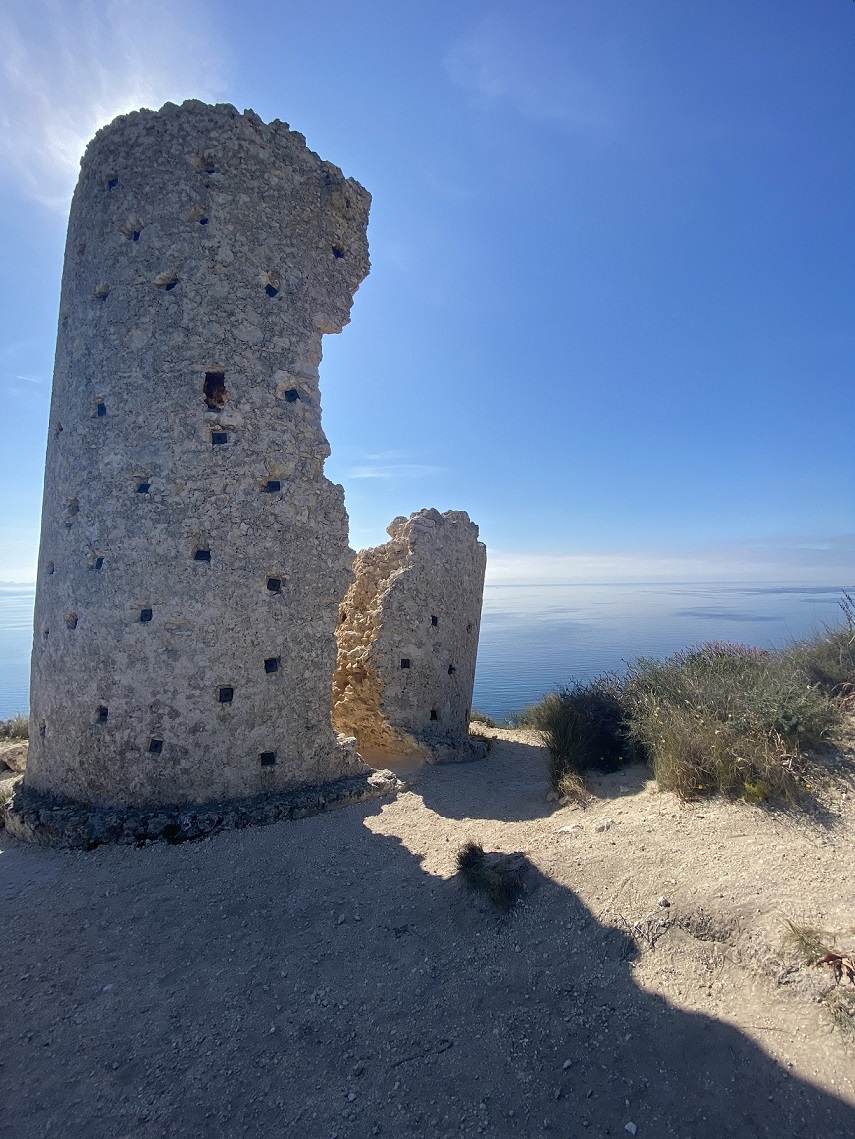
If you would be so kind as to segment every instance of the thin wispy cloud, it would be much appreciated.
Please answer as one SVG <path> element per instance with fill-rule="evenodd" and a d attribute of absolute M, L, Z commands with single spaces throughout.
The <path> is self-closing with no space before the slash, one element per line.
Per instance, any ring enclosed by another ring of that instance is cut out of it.
<path fill-rule="evenodd" d="M 446 473 L 446 468 L 431 464 L 414 462 L 414 459 L 421 456 L 417 453 L 391 449 L 385 451 L 375 452 L 357 451 L 351 452 L 350 465 L 346 466 L 343 478 L 353 480 L 406 480 L 419 479 Z"/>
<path fill-rule="evenodd" d="M 184 0 L 179 4 L 164 0 L 13 0 L 0 15 L 0 40 L 4 47 L 0 63 L 0 172 L 27 196 L 64 213 L 77 177 L 79 160 L 90 137 L 116 115 L 144 107 L 157 108 L 165 102 L 193 97 L 210 100 L 221 92 L 225 67 L 221 50 L 203 29 L 211 27 L 211 10 L 198 0 Z"/>
<path fill-rule="evenodd" d="M 44 353 L 44 346 L 31 341 L 14 341 L 0 346 L 0 388 L 5 398 L 13 399 L 31 406 L 43 405 L 49 397 L 49 372 L 39 372 L 39 363 L 43 362 L 47 366 L 48 361 Z"/>
<path fill-rule="evenodd" d="M 351 468 L 347 473 L 346 477 L 350 479 L 376 479 L 391 480 L 418 479 L 444 473 L 445 468 L 430 465 L 397 463 L 385 464 L 365 464 Z"/>
<path fill-rule="evenodd" d="M 602 130 L 613 123 L 614 113 L 610 100 L 600 86 L 576 65 L 564 46 L 552 43 L 533 21 L 520 17 L 517 22 L 498 16 L 489 16 L 474 29 L 451 45 L 443 60 L 445 70 L 454 83 L 467 92 L 474 103 L 482 109 L 510 109 L 527 118 L 560 126 L 573 131 Z"/>
<path fill-rule="evenodd" d="M 586 582 L 702 582 L 706 581 L 819 583 L 844 587 L 851 586 L 855 577 L 855 534 L 813 542 L 785 539 L 763 546 L 737 543 L 686 551 L 645 551 L 622 553 L 559 555 L 489 551 L 487 577 L 489 584 L 568 584 Z"/>

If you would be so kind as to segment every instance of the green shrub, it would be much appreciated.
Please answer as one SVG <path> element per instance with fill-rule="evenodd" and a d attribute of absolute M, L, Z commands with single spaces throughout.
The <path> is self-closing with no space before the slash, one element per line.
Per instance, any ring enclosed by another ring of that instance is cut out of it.
<path fill-rule="evenodd" d="M 588 684 L 575 683 L 547 696 L 531 713 L 533 722 L 541 730 L 550 753 L 552 782 L 558 790 L 566 790 L 567 776 L 578 776 L 588 770 L 615 771 L 623 764 L 637 757 L 637 746 L 630 738 L 622 703 L 619 683 L 612 677 L 601 677 Z M 570 785 L 578 787 L 578 779 L 570 779 Z"/>
<path fill-rule="evenodd" d="M 472 708 L 470 714 L 470 724 L 475 723 L 491 728 L 497 728 L 500 726 L 498 721 L 477 709 Z"/>
<path fill-rule="evenodd" d="M 844 619 L 843 627 L 828 627 L 808 640 L 793 643 L 782 655 L 787 657 L 806 674 L 810 682 L 845 706 L 851 707 L 855 702 L 855 602 L 845 591 L 840 606 Z"/>
<path fill-rule="evenodd" d="M 812 766 L 803 754 L 822 745 L 840 718 L 835 702 L 811 677 L 803 663 L 804 645 L 779 653 L 715 642 L 676 654 L 664 662 L 640 658 L 630 665 L 622 683 L 622 702 L 632 733 L 652 763 L 659 786 L 686 798 L 712 793 L 743 794 L 753 803 L 776 797 L 795 802 L 806 783 Z"/>
<path fill-rule="evenodd" d="M 5 720 L 0 720 L 0 739 L 17 739 L 24 740 L 28 739 L 29 720 L 27 715 L 21 713 Z"/>

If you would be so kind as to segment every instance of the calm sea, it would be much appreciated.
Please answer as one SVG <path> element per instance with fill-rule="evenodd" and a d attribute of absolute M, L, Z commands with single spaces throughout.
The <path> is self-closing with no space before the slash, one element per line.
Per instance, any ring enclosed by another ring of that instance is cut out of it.
<path fill-rule="evenodd" d="M 499 718 L 540 699 L 546 692 L 575 679 L 585 680 L 605 671 L 620 670 L 623 663 L 640 655 L 663 657 L 692 644 L 715 640 L 775 648 L 840 618 L 841 587 L 676 584 L 660 585 L 607 584 L 554 586 L 488 586 L 485 593 L 474 702 L 477 708 Z M 34 591 L 31 587 L 0 586 L 0 719 L 27 709 Z"/>
<path fill-rule="evenodd" d="M 718 583 L 710 584 L 620 584 L 541 586 L 487 586 L 485 595 L 473 705 L 498 719 L 540 699 L 544 694 L 574 680 L 588 680 L 603 672 L 622 669 L 624 663 L 642 655 L 661 659 L 687 646 L 717 640 L 773 648 L 782 646 L 842 617 L 839 606 L 843 588 Z"/>

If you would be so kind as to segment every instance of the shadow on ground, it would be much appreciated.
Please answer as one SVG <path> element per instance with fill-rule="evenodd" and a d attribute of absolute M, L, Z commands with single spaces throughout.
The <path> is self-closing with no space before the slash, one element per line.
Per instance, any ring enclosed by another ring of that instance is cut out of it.
<path fill-rule="evenodd" d="M 515 822 L 549 818 L 556 810 L 559 804 L 546 798 L 552 789 L 548 752 L 543 745 L 497 738 L 485 760 L 449 767 L 432 767 L 428 765 L 404 775 L 429 808 L 445 818 L 466 819 L 485 819 Z M 610 799 L 637 794 L 654 775 L 646 764 L 631 764 L 616 772 L 605 775 L 592 771 L 585 774 L 586 787 L 599 799 Z"/>
<path fill-rule="evenodd" d="M 358 1139 L 367 1136 L 624 1136 L 630 1122 L 641 1136 L 848 1138 L 855 1134 L 854 1108 L 788 1073 L 736 1029 L 708 1017 L 679 1011 L 633 983 L 634 943 L 596 920 L 575 894 L 530 869 L 525 899 L 504 917 L 457 882 L 429 875 L 398 839 L 373 833 L 365 823 L 382 809 L 373 803 L 311 819 L 229 834 L 181 847 L 101 848 L 88 855 L 9 844 L 2 856 L 4 1036 L 0 1074 L 0 1134 L 22 1139 L 46 1136 L 298 1136 Z"/>

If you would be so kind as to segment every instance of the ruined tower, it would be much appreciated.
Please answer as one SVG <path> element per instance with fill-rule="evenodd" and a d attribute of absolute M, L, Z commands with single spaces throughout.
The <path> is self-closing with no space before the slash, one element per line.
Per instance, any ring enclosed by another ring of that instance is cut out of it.
<path fill-rule="evenodd" d="M 342 603 L 338 634 L 339 653 L 334 685 L 334 722 L 340 731 L 356 736 L 360 752 L 368 762 L 379 764 L 408 756 L 420 756 L 431 762 L 453 762 L 480 757 L 484 746 L 469 739 L 469 724 L 480 623 L 487 550 L 478 539 L 478 529 L 465 512 L 428 509 L 394 520 L 387 529 L 391 540 L 382 546 L 361 551 L 354 562 L 355 579 Z"/>
<path fill-rule="evenodd" d="M 323 476 L 329 448 L 321 426 L 318 376 L 322 334 L 339 332 L 348 320 L 353 295 L 369 269 L 366 233 L 370 195 L 306 147 L 305 138 L 277 120 L 266 126 L 254 112 L 192 102 L 124 115 L 99 132 L 87 150 L 71 209 L 65 258 L 44 496 L 31 687 L 31 744 L 24 793 L 123 807 L 240 799 L 340 777 L 362 766 L 352 750 L 338 744 L 329 713 L 338 607 L 352 574 L 343 491 Z"/>

